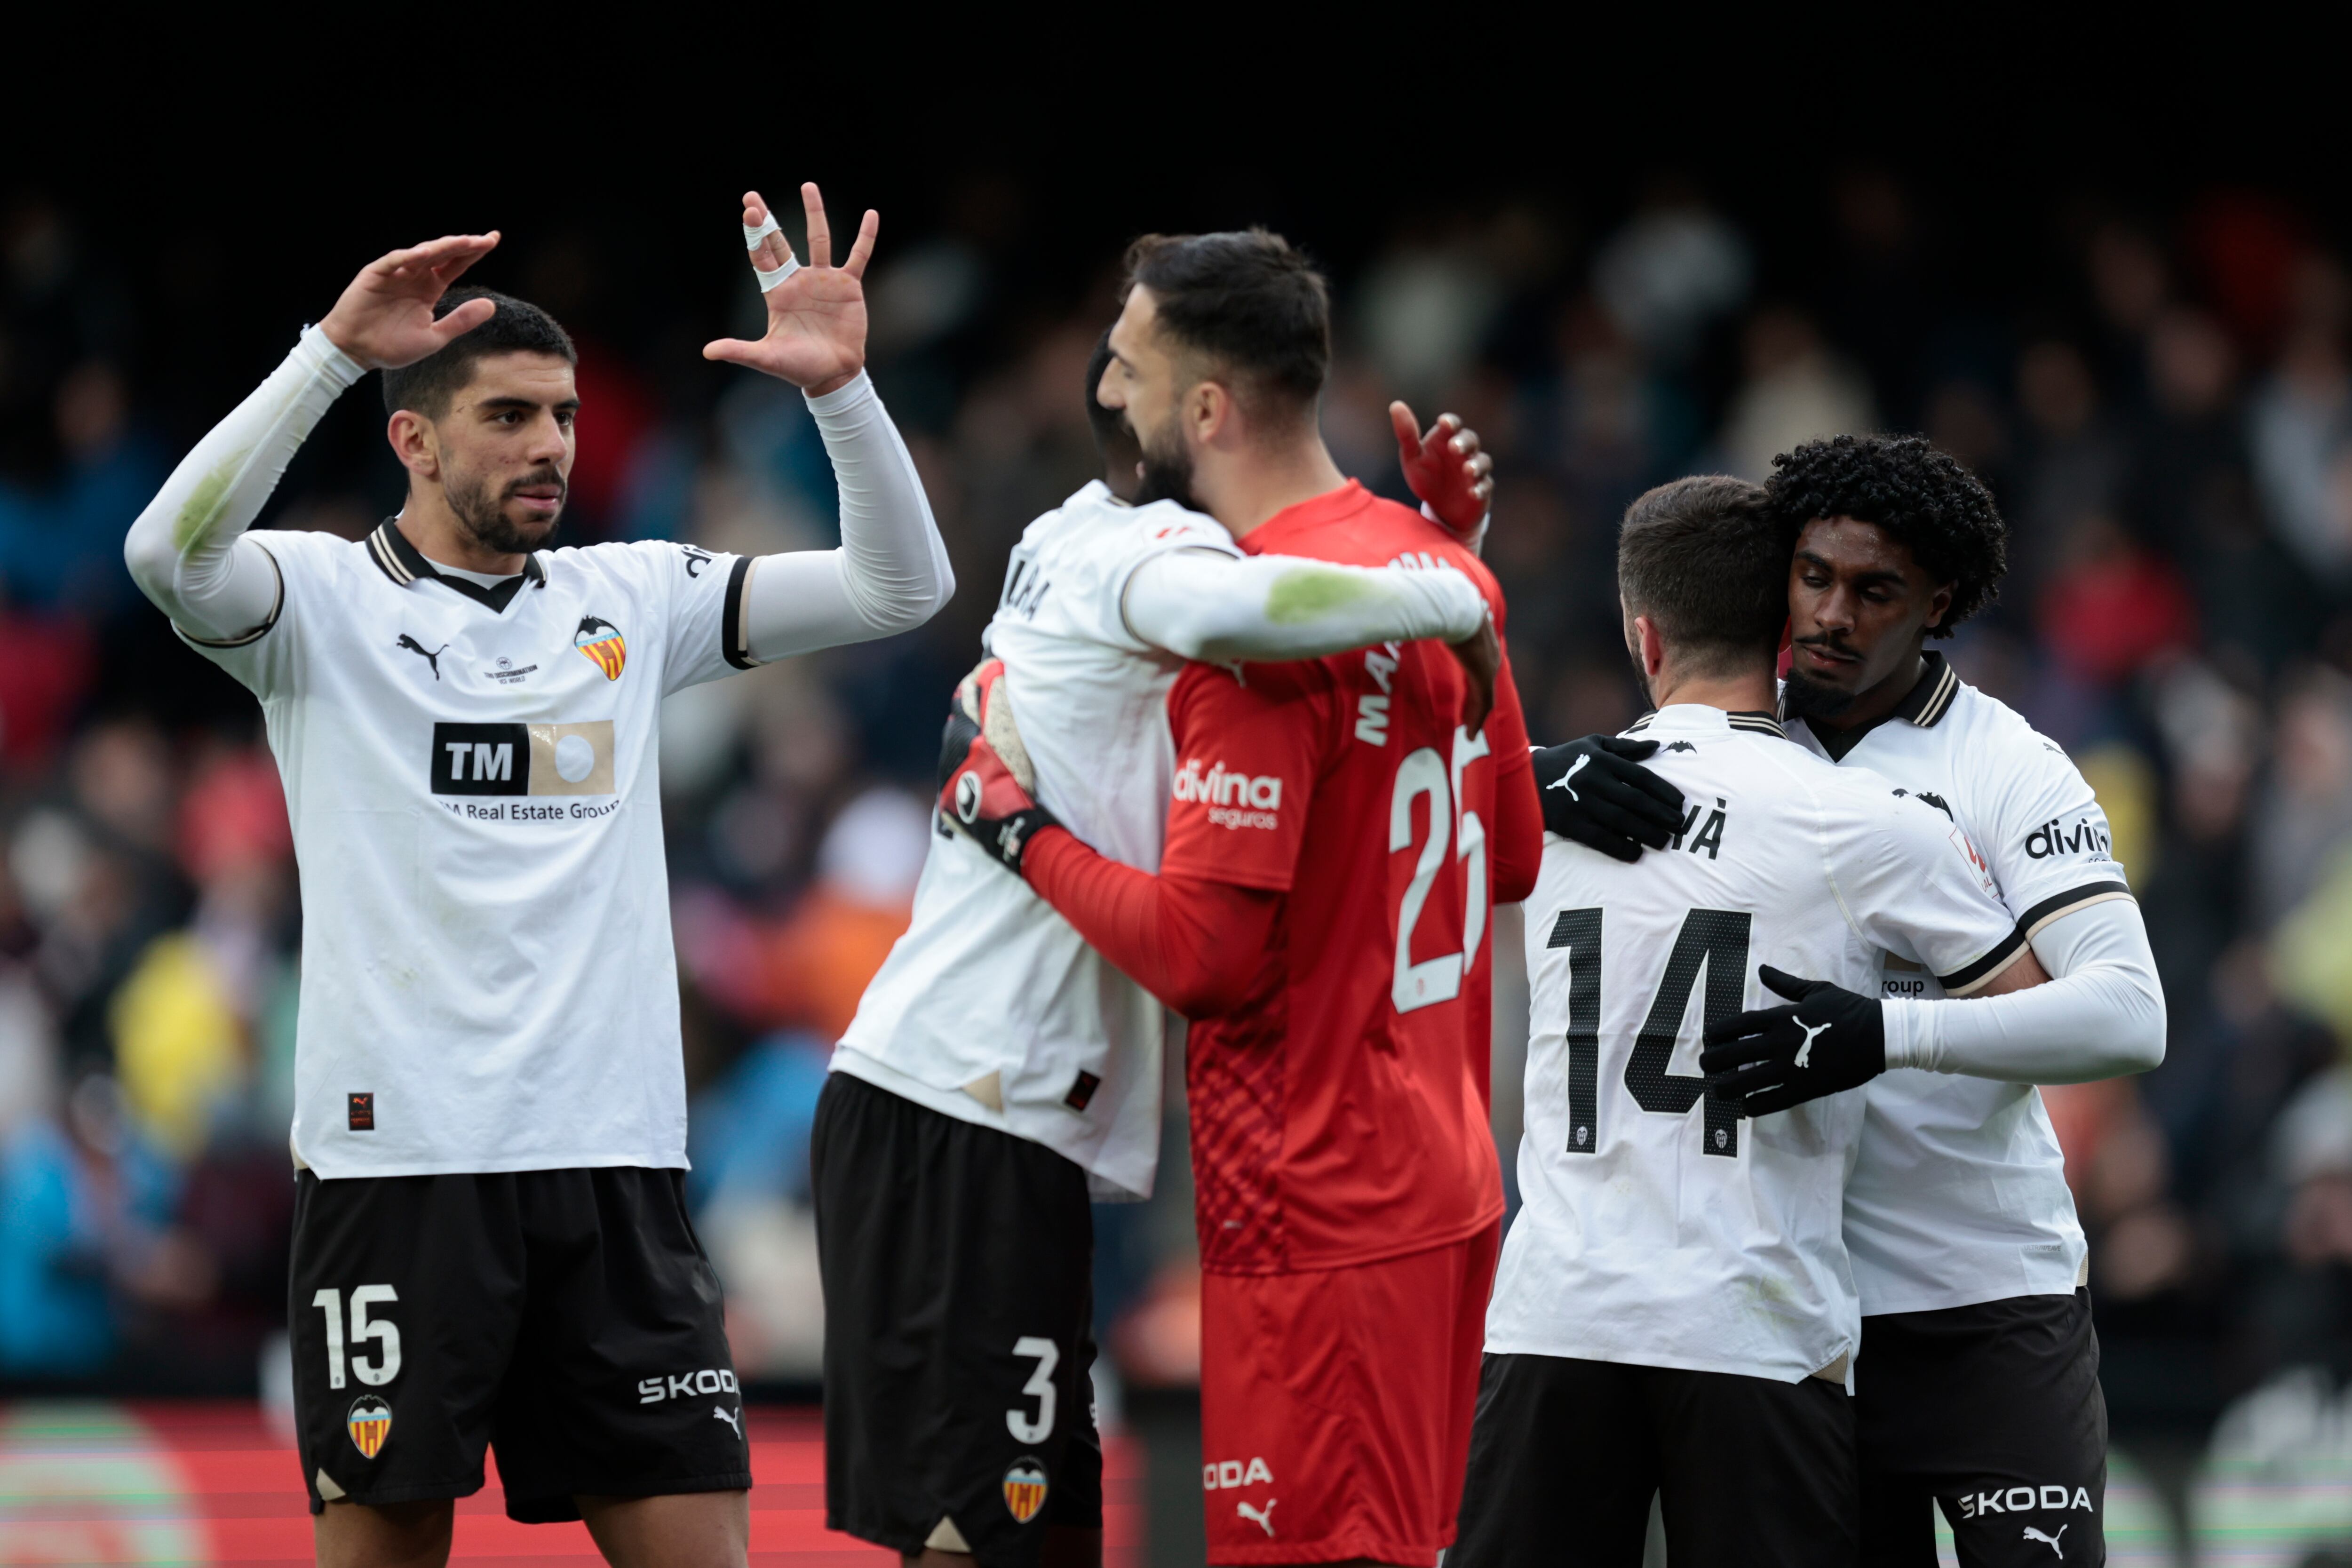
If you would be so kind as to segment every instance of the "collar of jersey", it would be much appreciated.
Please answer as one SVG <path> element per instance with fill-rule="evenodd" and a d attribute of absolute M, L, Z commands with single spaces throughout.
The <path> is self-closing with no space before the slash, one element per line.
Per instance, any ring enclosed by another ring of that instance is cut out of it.
<path fill-rule="evenodd" d="M 1341 487 L 1282 509 L 1238 541 L 1246 552 L 1261 552 L 1286 534 L 1345 519 L 1370 506 L 1377 499 L 1355 479 L 1349 479 Z"/>
<path fill-rule="evenodd" d="M 1643 714 L 1623 733 L 1649 738 L 1678 734 L 1721 734 L 1735 731 L 1759 733 L 1786 738 L 1781 724 L 1774 714 L 1761 711 L 1725 710 L 1701 703 L 1673 704 Z"/>
<path fill-rule="evenodd" d="M 1868 724 L 1838 731 L 1827 731 L 1809 725 L 1833 758 L 1842 760 L 1872 730 L 1892 719 L 1901 719 L 1921 729 L 1935 727 L 1949 710 L 1960 682 L 1958 676 L 1939 651 L 1924 651 L 1922 674 L 1903 700 L 1885 717 Z"/>
<path fill-rule="evenodd" d="M 535 553 L 527 555 L 522 573 L 488 587 L 437 571 L 398 529 L 396 518 L 384 521 L 365 541 L 372 561 L 396 584 L 405 587 L 425 579 L 436 581 L 490 609 L 495 614 L 501 614 L 526 582 L 540 588 L 545 586 L 546 575 Z"/>

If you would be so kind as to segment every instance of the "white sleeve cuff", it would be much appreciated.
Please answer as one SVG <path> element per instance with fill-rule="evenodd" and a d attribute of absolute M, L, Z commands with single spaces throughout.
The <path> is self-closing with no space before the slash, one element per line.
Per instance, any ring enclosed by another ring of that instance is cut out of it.
<path fill-rule="evenodd" d="M 353 385 L 367 374 L 367 368 L 338 348 L 317 324 L 305 327 L 294 353 L 303 357 L 314 375 L 331 381 L 339 392 Z"/>
<path fill-rule="evenodd" d="M 824 395 L 803 395 L 813 415 L 822 416 L 845 412 L 877 395 L 866 370 L 861 368 L 847 383 Z"/>

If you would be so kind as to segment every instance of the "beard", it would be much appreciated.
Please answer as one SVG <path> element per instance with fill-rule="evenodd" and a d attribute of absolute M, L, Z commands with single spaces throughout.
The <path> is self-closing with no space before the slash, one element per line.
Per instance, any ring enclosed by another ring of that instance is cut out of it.
<path fill-rule="evenodd" d="M 560 495 L 568 494 L 568 485 L 560 472 L 551 467 L 542 467 L 510 480 L 493 499 L 488 483 L 468 479 L 453 479 L 445 484 L 445 497 L 465 532 L 486 551 L 501 554 L 526 554 L 545 545 L 557 530 L 561 512 L 544 523 L 515 523 L 505 515 L 504 504 L 520 487 L 537 485 L 555 485 Z"/>
<path fill-rule="evenodd" d="M 1860 693 L 1812 681 L 1792 668 L 1782 687 L 1782 708 L 1791 717 L 1833 719 L 1852 707 Z"/>
<path fill-rule="evenodd" d="M 1159 439 L 1144 438 L 1139 431 L 1141 476 L 1133 503 L 1140 507 L 1160 500 L 1172 500 L 1190 510 L 1202 510 L 1192 494 L 1193 464 L 1176 432 L 1171 429 L 1153 433 Z"/>

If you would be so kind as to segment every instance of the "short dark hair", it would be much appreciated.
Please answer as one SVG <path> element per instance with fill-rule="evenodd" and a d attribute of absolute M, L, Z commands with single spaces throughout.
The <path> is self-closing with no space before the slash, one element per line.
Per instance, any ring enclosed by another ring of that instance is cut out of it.
<path fill-rule="evenodd" d="M 1793 545 L 1769 511 L 1762 487 L 1735 477 L 1712 475 L 1685 478 L 1654 488 L 1633 501 L 1621 526 L 1618 557 L 1619 589 L 1631 613 L 1648 616 L 1673 654 L 1715 668 L 1742 658 L 1771 659 L 1788 616 L 1788 575 Z"/>
<path fill-rule="evenodd" d="M 577 365 L 577 351 L 569 334 L 543 309 L 485 287 L 462 287 L 447 290 L 433 309 L 436 320 L 446 316 L 457 306 L 478 298 L 493 300 L 497 310 L 488 321 L 462 334 L 421 361 L 383 373 L 383 392 L 387 413 L 406 409 L 436 420 L 446 413 L 452 397 L 471 380 L 475 362 L 489 355 L 522 352 L 550 354 Z"/>
<path fill-rule="evenodd" d="M 1936 582 L 1954 584 L 1949 610 L 1928 636 L 1948 637 L 1964 621 L 1994 600 L 2006 568 L 2008 529 L 1989 489 L 1961 464 L 1917 436 L 1843 435 L 1808 442 L 1774 458 L 1775 472 L 1764 486 L 1776 521 L 1792 543 L 1808 522 L 1842 516 L 1874 524 L 1907 549 L 1917 564 Z"/>
<path fill-rule="evenodd" d="M 1257 400 L 1276 401 L 1288 413 L 1309 409 L 1322 391 L 1331 358 L 1328 284 L 1308 258 L 1283 237 L 1260 226 L 1244 231 L 1181 236 L 1145 235 L 1129 245 L 1122 298 L 1139 284 L 1151 290 L 1161 327 L 1181 345 L 1211 360 L 1218 371 L 1241 382 L 1234 389 L 1245 405 Z"/>

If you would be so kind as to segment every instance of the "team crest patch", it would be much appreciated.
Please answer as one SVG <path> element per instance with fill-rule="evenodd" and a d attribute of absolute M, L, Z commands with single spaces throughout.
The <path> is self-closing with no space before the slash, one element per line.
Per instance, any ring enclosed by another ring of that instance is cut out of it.
<path fill-rule="evenodd" d="M 352 1405 L 347 1417 L 347 1428 L 353 1443 L 365 1458 L 373 1459 L 379 1453 L 387 1438 L 393 1419 L 393 1414 L 387 1403 L 379 1396 L 362 1395 Z"/>
<path fill-rule="evenodd" d="M 593 616 L 583 616 L 574 634 L 574 647 L 603 670 L 608 680 L 616 680 L 622 675 L 626 657 L 625 644 L 620 629 L 610 622 Z"/>
<path fill-rule="evenodd" d="M 1025 1524 L 1036 1516 L 1044 1506 L 1048 1491 L 1048 1478 L 1041 1462 L 1033 1457 L 1024 1457 L 1014 1463 L 1005 1474 L 1002 1485 L 1006 1506 L 1017 1522 Z"/>

